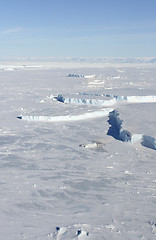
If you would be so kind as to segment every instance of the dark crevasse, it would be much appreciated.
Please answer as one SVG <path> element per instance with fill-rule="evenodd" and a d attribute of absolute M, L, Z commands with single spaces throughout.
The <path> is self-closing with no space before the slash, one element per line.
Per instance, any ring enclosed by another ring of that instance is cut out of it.
<path fill-rule="evenodd" d="M 109 118 L 108 122 L 110 125 L 109 129 L 107 133 L 107 135 L 109 135 L 113 137 L 118 140 L 126 142 L 131 142 L 133 143 L 141 141 L 142 146 L 156 150 L 156 139 L 153 137 L 142 134 L 131 133 L 130 131 L 123 129 L 122 130 L 122 125 L 123 121 L 119 118 L 119 113 L 115 110 L 109 113 Z"/>
<path fill-rule="evenodd" d="M 109 117 L 108 123 L 110 124 L 109 131 L 108 129 L 107 135 L 109 135 L 113 137 L 118 140 L 122 140 L 120 138 L 120 128 L 117 122 L 117 119 L 119 115 L 115 109 L 114 111 L 110 112 Z M 122 124 L 122 121 L 121 122 Z"/>
<path fill-rule="evenodd" d="M 108 123 L 111 125 L 107 133 L 107 135 L 109 135 L 113 137 L 118 140 L 122 141 L 131 142 L 132 140 L 132 132 L 131 134 L 128 130 L 124 130 L 122 129 L 122 125 L 123 121 L 119 118 L 119 113 L 115 110 L 111 112 L 110 111 Z"/>

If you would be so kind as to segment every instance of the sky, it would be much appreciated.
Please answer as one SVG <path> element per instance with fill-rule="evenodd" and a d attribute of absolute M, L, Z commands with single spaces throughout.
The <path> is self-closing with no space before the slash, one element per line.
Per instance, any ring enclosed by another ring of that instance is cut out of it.
<path fill-rule="evenodd" d="M 156 0 L 6 0 L 1 2 L 0 13 L 0 57 L 156 57 Z"/>

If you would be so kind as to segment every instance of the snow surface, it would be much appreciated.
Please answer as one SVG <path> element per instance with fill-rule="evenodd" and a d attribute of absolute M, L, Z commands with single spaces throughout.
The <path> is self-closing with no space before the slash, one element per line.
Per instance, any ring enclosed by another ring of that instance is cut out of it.
<path fill-rule="evenodd" d="M 51 64 L 33 63 L 9 64 L 5 64 L 5 70 L 0 71 L 1 104 L 0 131 L 0 197 L 1 201 L 0 208 L 1 224 L 0 239 L 11 240 L 19 240 L 23 239 L 32 240 L 61 239 L 65 240 L 80 239 L 132 240 L 137 239 L 154 240 L 156 236 L 156 160 L 155 141 L 156 135 L 155 120 L 156 104 L 152 97 L 148 97 L 148 101 L 138 101 L 134 103 L 126 101 L 118 101 L 108 109 L 104 106 L 93 104 L 72 104 L 56 101 L 56 97 L 60 93 L 68 98 L 81 99 L 80 94 L 84 99 L 97 100 L 117 99 L 121 96 L 139 96 L 145 100 L 146 96 L 156 96 L 156 70 L 155 65 L 123 65 L 104 66 L 100 63 L 95 66 L 85 63 L 85 67 L 79 65 L 59 63 Z M 66 116 L 84 116 L 81 121 L 77 117 L 76 121 L 58 121 L 60 116 L 61 120 Z M 72 78 L 66 77 L 71 72 L 86 76 L 96 75 L 91 78 Z M 120 134 L 123 130 L 136 141 L 123 141 Z M 114 110 L 116 114 L 116 118 L 110 117 Z M 32 115 L 34 121 L 29 121 Z M 103 83 L 99 82 L 99 75 Z M 55 121 L 48 121 L 55 117 Z M 4 69 L 3 63 L 0 69 Z M 11 67 L 13 71 L 7 70 Z"/>

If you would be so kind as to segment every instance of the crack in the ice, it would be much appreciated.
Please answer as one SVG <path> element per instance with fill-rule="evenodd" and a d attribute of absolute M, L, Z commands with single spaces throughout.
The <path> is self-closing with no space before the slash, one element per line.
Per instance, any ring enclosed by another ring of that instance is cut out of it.
<path fill-rule="evenodd" d="M 120 128 L 118 123 L 117 122 L 117 118 L 119 114 L 118 114 L 116 110 L 112 111 L 114 112 L 110 112 L 109 117 L 108 123 L 110 124 L 109 131 L 108 129 L 107 135 L 109 135 L 113 137 L 118 140 L 122 140 L 120 138 Z M 122 122 L 120 119 L 121 123 L 120 124 L 121 127 Z"/>
<path fill-rule="evenodd" d="M 133 133 L 128 130 L 122 129 L 122 125 L 123 121 L 119 118 L 119 113 L 115 110 L 109 113 L 109 118 L 108 123 L 111 125 L 107 133 L 107 135 L 109 135 L 113 137 L 118 140 L 126 142 L 131 142 L 133 143 L 141 141 L 141 144 L 146 147 L 156 150 L 156 139 L 153 137 L 142 134 L 139 134 Z"/>

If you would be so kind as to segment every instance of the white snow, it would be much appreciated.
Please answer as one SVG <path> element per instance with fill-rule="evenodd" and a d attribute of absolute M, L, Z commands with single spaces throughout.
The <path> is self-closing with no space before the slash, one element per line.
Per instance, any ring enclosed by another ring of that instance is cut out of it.
<path fill-rule="evenodd" d="M 136 103 L 141 103 L 152 102 L 156 102 L 156 96 L 127 96 L 126 99 L 128 102 L 133 103 L 133 102 Z"/>
<path fill-rule="evenodd" d="M 0 214 L 1 224 L 0 239 L 11 240 L 41 240 L 58 239 L 63 240 L 82 239 L 101 240 L 105 239 L 118 240 L 138 240 L 142 239 L 151 240 L 156 239 L 156 218 L 155 214 L 156 194 L 156 162 L 155 158 L 156 140 L 155 114 L 156 110 L 155 98 L 156 94 L 156 68 L 151 62 L 156 60 L 151 58 L 143 60 L 133 59 L 128 64 L 128 59 L 114 60 L 110 59 L 109 65 L 105 63 L 106 59 L 93 60 L 82 62 L 72 63 L 70 59 L 66 59 L 64 63 L 60 62 L 38 62 L 5 63 L 0 64 L 0 110 Z M 71 72 L 75 72 L 82 76 L 96 75 L 92 78 L 78 77 L 79 78 L 66 77 Z M 56 101 L 53 96 L 57 96 L 61 92 L 64 99 L 68 99 L 67 103 Z M 98 83 L 99 76 L 103 76 L 103 84 L 93 84 L 94 88 L 88 87 L 90 82 Z M 112 106 L 103 106 L 104 101 L 115 101 Z M 78 98 L 81 103 L 83 98 L 85 104 L 77 104 Z M 110 118 L 110 111 L 114 113 L 114 118 Z M 10 68 L 14 71 L 1 70 Z M 69 99 L 72 99 L 73 104 L 69 104 Z M 18 115 L 23 119 L 17 119 Z"/>
<path fill-rule="evenodd" d="M 94 75 L 85 75 L 84 77 L 87 79 L 94 78 L 96 76 Z"/>

